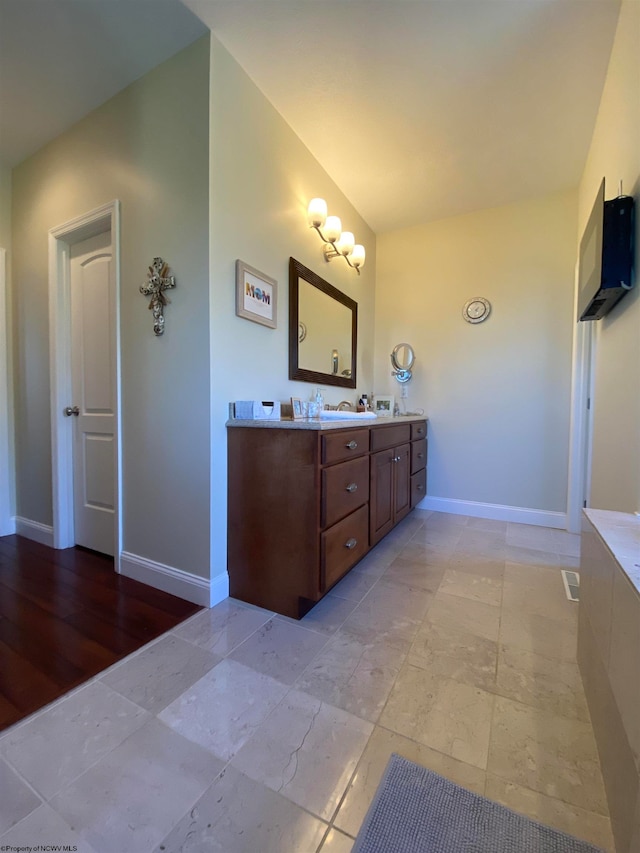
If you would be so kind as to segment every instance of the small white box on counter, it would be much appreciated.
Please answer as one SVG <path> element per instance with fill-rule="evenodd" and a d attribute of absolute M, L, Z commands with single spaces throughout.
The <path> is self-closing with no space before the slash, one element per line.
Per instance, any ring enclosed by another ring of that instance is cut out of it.
<path fill-rule="evenodd" d="M 281 416 L 281 403 L 278 401 L 235 401 L 235 419 L 252 420 L 264 419 L 267 420 L 279 420 Z"/>

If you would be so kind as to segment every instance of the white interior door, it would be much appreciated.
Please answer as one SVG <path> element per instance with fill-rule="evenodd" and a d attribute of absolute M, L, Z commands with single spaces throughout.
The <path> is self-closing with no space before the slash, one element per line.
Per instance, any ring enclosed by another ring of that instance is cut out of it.
<path fill-rule="evenodd" d="M 74 517 L 75 543 L 107 554 L 114 555 L 115 531 L 115 394 L 116 372 L 115 283 L 111 231 L 106 232 L 71 245 L 70 256 L 72 380 L 73 392 L 69 417 L 74 432 L 73 445 Z"/>

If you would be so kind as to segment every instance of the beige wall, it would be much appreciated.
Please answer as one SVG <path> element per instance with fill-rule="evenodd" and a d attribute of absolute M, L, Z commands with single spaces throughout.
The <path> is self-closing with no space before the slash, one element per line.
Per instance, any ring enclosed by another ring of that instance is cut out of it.
<path fill-rule="evenodd" d="M 4 248 L 8 250 L 10 245 L 11 235 L 11 170 L 0 166 L 0 247 Z"/>
<path fill-rule="evenodd" d="M 124 551 L 207 577 L 209 573 L 209 432 L 208 145 L 209 43 L 208 36 L 173 57 L 103 105 L 13 171 L 13 226 L 15 319 L 17 515 L 48 525 L 52 524 L 49 392 L 47 238 L 48 230 L 116 198 L 121 201 L 122 223 L 121 293 Z M 178 282 L 166 312 L 166 332 L 161 339 L 154 336 L 148 302 L 138 291 L 154 255 L 165 258 Z"/>
<path fill-rule="evenodd" d="M 638 286 L 638 259 L 640 251 L 640 216 L 637 211 L 640 200 L 640 2 L 628 0 L 622 4 L 618 27 L 590 151 L 579 189 L 579 235 L 583 232 L 600 181 L 606 177 L 606 198 L 617 196 L 619 179 L 623 179 L 623 190 L 636 199 L 636 287 L 602 320 L 595 323 L 595 377 L 592 470 L 590 505 L 597 508 L 631 512 L 640 510 L 640 294 Z"/>
<path fill-rule="evenodd" d="M 10 324 L 11 307 L 10 292 L 11 268 L 11 173 L 9 169 L 0 166 L 0 248 L 5 249 L 5 290 L 0 296 L 3 300 L 0 310 L 0 328 L 6 329 L 6 337 L 0 334 L 0 369 L 3 373 L 0 377 L 0 407 L 4 407 L 4 402 L 6 397 L 6 410 L 0 409 L 0 465 L 4 466 L 4 471 L 0 473 L 0 530 L 3 529 L 3 515 L 7 530 L 11 530 L 7 515 L 12 518 L 15 513 L 15 488 L 13 459 L 14 455 L 13 438 L 13 408 Z"/>
<path fill-rule="evenodd" d="M 225 426 L 228 401 L 247 399 L 288 400 L 292 395 L 308 399 L 315 385 L 288 381 L 288 263 L 291 255 L 359 303 L 357 391 L 370 391 L 372 380 L 374 289 L 375 279 L 375 235 L 286 123 L 217 40 L 212 37 L 211 66 L 211 292 L 212 516 L 212 573 L 226 571 L 226 443 Z M 327 264 L 322 256 L 320 238 L 306 224 L 306 207 L 311 197 L 325 197 L 330 212 L 341 217 L 344 229 L 352 230 L 367 250 L 367 261 L 360 277 L 340 259 Z M 276 331 L 235 316 L 235 260 L 239 258 L 278 280 L 278 325 Z M 325 401 L 335 403 L 347 397 L 356 401 L 356 391 L 326 388 Z"/>
<path fill-rule="evenodd" d="M 566 508 L 571 362 L 572 307 L 576 230 L 576 197 L 573 191 L 549 197 L 465 215 L 379 236 L 376 302 L 375 392 L 399 395 L 399 385 L 391 378 L 389 354 L 396 343 L 407 341 L 415 348 L 416 362 L 409 390 L 408 409 L 424 408 L 429 418 L 428 496 L 564 513 Z M 465 301 L 478 294 L 492 302 L 492 312 L 487 321 L 473 326 L 463 320 L 461 313 Z"/>

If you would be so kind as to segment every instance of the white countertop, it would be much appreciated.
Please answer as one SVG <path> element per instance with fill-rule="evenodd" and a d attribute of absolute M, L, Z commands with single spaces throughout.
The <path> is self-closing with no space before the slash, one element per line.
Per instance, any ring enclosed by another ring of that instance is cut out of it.
<path fill-rule="evenodd" d="M 255 420 L 231 419 L 226 422 L 226 427 L 272 428 L 283 429 L 325 431 L 329 430 L 363 428 L 425 421 L 429 420 L 426 415 L 417 415 L 413 416 L 405 416 L 334 420 L 324 420 L 316 418 L 302 419 Z"/>
<path fill-rule="evenodd" d="M 592 524 L 611 553 L 636 589 L 640 594 L 640 517 L 630 513 L 626 513 L 593 509 L 588 508 L 583 510 L 585 514 Z"/>

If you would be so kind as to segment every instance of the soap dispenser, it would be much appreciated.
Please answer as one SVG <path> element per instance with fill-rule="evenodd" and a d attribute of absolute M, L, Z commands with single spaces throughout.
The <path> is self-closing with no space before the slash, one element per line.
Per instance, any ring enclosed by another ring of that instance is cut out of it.
<path fill-rule="evenodd" d="M 315 399 L 318 409 L 318 414 L 324 410 L 324 401 L 321 388 L 318 388 L 316 392 Z"/>

